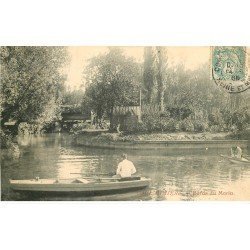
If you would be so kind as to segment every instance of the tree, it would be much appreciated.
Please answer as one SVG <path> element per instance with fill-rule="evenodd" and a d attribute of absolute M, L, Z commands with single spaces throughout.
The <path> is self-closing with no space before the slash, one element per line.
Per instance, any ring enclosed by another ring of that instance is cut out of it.
<path fill-rule="evenodd" d="M 109 52 L 90 59 L 89 63 L 85 69 L 86 91 L 84 104 L 88 106 L 91 109 L 95 110 L 99 119 L 103 116 L 106 111 L 110 119 L 112 128 L 113 110 L 115 106 L 139 105 L 139 85 L 140 69 L 138 63 L 135 62 L 133 58 L 127 57 L 123 54 L 122 50 L 118 48 L 109 48 Z"/>
<path fill-rule="evenodd" d="M 1 69 L 1 119 L 1 125 L 2 125 L 11 118 L 15 120 L 19 123 L 23 121 L 31 122 L 38 118 L 46 110 L 47 104 L 53 100 L 56 102 L 59 97 L 65 78 L 62 73 L 61 69 L 67 60 L 67 53 L 65 47 L 10 47 L 1 47 L 0 55 Z"/>
<path fill-rule="evenodd" d="M 167 71 L 167 56 L 166 49 L 161 46 L 154 47 L 144 47 L 144 58 L 143 81 L 143 93 L 145 98 L 145 102 L 149 104 L 155 103 L 159 104 L 161 113 L 164 111 L 164 93 L 167 77 L 168 72 Z"/>
<path fill-rule="evenodd" d="M 83 100 L 84 94 L 85 94 L 83 90 L 79 88 L 80 89 L 70 90 L 64 91 L 62 100 L 62 104 L 65 105 L 79 106 Z"/>
<path fill-rule="evenodd" d="M 84 100 L 85 92 L 82 88 L 78 87 L 80 88 L 72 90 L 70 89 L 65 89 L 62 94 L 61 109 L 62 112 L 65 113 L 83 113 L 82 104 Z"/>
<path fill-rule="evenodd" d="M 144 97 L 146 102 L 150 104 L 153 102 L 155 91 L 155 54 L 153 48 L 154 47 L 145 47 L 144 50 L 144 59 L 143 78 L 143 95 Z"/>
<path fill-rule="evenodd" d="M 155 58 L 156 64 L 156 72 L 157 90 L 157 102 L 160 106 L 160 111 L 163 112 L 164 110 L 164 93 L 166 82 L 167 75 L 166 77 L 167 71 L 167 57 L 165 48 L 160 46 L 157 46 L 156 49 L 157 53 L 156 54 L 156 60 Z"/>

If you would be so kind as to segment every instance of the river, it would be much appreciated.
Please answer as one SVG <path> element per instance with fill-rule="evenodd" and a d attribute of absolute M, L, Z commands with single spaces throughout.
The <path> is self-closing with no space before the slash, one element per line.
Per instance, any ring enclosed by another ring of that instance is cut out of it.
<path fill-rule="evenodd" d="M 28 179 L 37 177 L 42 178 L 73 178 L 82 176 L 74 173 L 81 173 L 87 175 L 98 173 L 106 173 L 115 172 L 120 156 L 124 151 L 120 150 L 88 148 L 86 147 L 78 147 L 73 145 L 71 136 L 67 134 L 47 134 L 43 135 L 35 135 L 18 137 L 18 142 L 21 153 L 19 159 L 11 159 L 7 157 L 6 152 L 2 149 L 1 172 L 1 193 L 2 200 L 65 200 L 120 201 L 129 201 L 148 200 L 153 201 L 170 200 L 186 200 L 190 201 L 197 200 L 250 200 L 250 166 L 232 164 L 220 157 L 220 154 L 228 154 L 227 150 L 222 149 L 218 152 L 211 149 L 192 150 L 169 152 L 165 150 L 124 150 L 128 155 L 129 160 L 133 161 L 136 167 L 138 175 L 150 177 L 152 182 L 149 188 L 139 191 L 117 194 L 91 197 L 75 196 L 65 196 L 27 197 L 26 195 L 13 192 L 9 187 L 8 179 Z"/>

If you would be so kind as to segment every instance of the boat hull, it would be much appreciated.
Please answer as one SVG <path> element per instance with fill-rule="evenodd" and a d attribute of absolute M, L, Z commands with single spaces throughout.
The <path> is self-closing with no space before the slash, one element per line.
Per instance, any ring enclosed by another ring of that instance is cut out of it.
<path fill-rule="evenodd" d="M 31 180 L 24 182 L 22 181 L 10 180 L 10 186 L 12 190 L 20 192 L 35 193 L 39 193 L 64 194 L 68 193 L 69 194 L 77 194 L 96 195 L 116 193 L 127 192 L 131 191 L 145 188 L 150 185 L 150 179 L 144 178 L 139 179 L 141 180 L 121 181 L 106 182 L 74 183 L 55 183 L 55 181 L 52 183 L 48 183 L 47 179 L 37 181 L 35 180 Z"/>
<path fill-rule="evenodd" d="M 224 155 L 221 155 L 222 158 L 223 156 L 223 158 L 228 160 L 232 163 L 236 164 L 240 164 L 243 165 L 241 164 L 248 165 L 250 166 L 250 161 L 246 160 L 243 160 L 228 156 Z"/>

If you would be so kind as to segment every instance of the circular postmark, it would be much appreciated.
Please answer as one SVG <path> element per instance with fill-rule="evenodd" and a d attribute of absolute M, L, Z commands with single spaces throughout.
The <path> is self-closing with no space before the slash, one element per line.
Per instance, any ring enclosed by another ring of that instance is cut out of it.
<path fill-rule="evenodd" d="M 211 71 L 212 77 L 216 84 L 230 93 L 237 93 L 242 92 L 248 89 L 250 85 L 250 76 L 248 75 L 247 58 L 246 47 L 232 46 L 216 46 L 212 47 L 211 60 Z"/>

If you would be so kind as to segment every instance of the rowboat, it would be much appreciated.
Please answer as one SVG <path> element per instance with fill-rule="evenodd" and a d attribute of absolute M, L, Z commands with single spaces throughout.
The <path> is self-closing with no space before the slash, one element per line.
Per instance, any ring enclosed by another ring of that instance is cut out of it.
<path fill-rule="evenodd" d="M 222 158 L 223 156 L 223 158 L 228 160 L 232 163 L 236 164 L 240 164 L 249 165 L 250 167 L 250 161 L 245 158 L 237 158 L 225 155 L 221 155 Z"/>
<path fill-rule="evenodd" d="M 39 179 L 39 178 L 27 180 L 9 180 L 11 189 L 15 191 L 23 192 L 27 192 L 58 193 L 56 194 L 65 193 L 76 193 L 74 194 L 83 193 L 93 195 L 97 195 L 105 193 L 109 193 L 124 192 L 145 188 L 149 186 L 151 181 L 149 178 L 141 177 L 119 178 L 109 178 L 83 177 L 85 178 L 65 179 Z"/>

